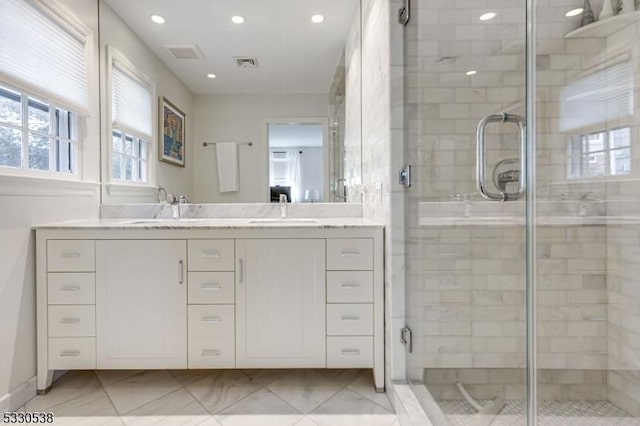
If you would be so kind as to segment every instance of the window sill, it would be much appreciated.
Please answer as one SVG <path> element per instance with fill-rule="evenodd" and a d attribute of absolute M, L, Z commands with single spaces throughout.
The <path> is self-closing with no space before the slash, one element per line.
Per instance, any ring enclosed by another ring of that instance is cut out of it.
<path fill-rule="evenodd" d="M 16 175 L 0 175 L 0 196 L 9 196 L 32 197 L 40 196 L 53 197 L 66 197 L 70 196 L 83 197 L 94 197 L 99 198 L 100 182 L 83 181 L 72 179 L 64 179 L 45 177 L 22 176 Z"/>
<path fill-rule="evenodd" d="M 110 183 L 109 183 L 105 185 L 106 195 L 119 198 L 133 198 L 137 199 L 144 198 L 148 198 L 155 202 L 156 196 L 156 191 L 157 187 L 153 185 L 141 184 Z"/>

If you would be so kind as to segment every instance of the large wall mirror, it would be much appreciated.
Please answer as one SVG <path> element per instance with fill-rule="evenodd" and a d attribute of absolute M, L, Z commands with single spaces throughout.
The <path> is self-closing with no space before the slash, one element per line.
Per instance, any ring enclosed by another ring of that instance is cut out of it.
<path fill-rule="evenodd" d="M 360 0 L 191 0 L 187 2 L 168 0 L 99 0 L 100 14 L 103 203 L 157 202 L 155 187 L 161 186 L 174 195 L 186 194 L 191 202 L 206 203 L 271 202 L 284 192 L 291 202 L 353 202 L 361 181 L 361 33 Z"/>

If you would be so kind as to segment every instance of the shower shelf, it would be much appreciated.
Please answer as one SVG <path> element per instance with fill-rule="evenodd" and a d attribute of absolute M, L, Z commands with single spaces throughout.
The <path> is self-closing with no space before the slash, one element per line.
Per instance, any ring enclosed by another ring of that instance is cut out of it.
<path fill-rule="evenodd" d="M 565 39 L 590 38 L 602 38 L 607 37 L 631 25 L 640 21 L 640 11 L 637 11 L 612 17 L 602 21 L 598 21 L 570 32 L 565 35 Z"/>

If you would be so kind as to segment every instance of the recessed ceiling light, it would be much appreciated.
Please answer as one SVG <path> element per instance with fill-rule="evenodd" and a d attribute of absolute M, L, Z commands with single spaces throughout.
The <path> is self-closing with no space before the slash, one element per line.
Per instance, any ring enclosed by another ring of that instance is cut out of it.
<path fill-rule="evenodd" d="M 324 16 L 319 14 L 318 14 L 311 16 L 311 21 L 314 23 L 320 23 L 324 21 Z"/>
<path fill-rule="evenodd" d="M 471 70 L 467 72 L 466 73 L 467 76 L 472 76 L 477 74 L 477 71 L 475 70 Z"/>
<path fill-rule="evenodd" d="M 207 77 L 207 78 L 211 79 L 215 79 L 216 77 L 216 75 L 212 73 L 210 73 L 206 75 Z"/>
<path fill-rule="evenodd" d="M 583 12 L 584 9 L 582 8 L 577 8 L 569 11 L 564 15 L 567 17 L 573 17 L 579 15 Z"/>
<path fill-rule="evenodd" d="M 241 24 L 245 22 L 245 21 L 244 17 L 237 15 L 235 15 L 231 17 L 231 21 L 236 24 Z"/>
<path fill-rule="evenodd" d="M 497 13 L 493 12 L 489 12 L 480 16 L 479 18 L 481 21 L 485 21 L 490 20 L 496 17 L 497 15 Z"/>
<path fill-rule="evenodd" d="M 150 19 L 155 23 L 158 24 L 164 24 L 165 22 L 165 18 L 159 15 L 151 15 Z"/>

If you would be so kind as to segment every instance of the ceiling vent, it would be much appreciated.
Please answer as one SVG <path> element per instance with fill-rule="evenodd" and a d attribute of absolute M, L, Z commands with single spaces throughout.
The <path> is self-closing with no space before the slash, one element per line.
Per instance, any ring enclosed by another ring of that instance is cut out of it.
<path fill-rule="evenodd" d="M 258 63 L 257 58 L 249 57 L 235 57 L 233 58 L 238 67 L 243 68 L 258 68 Z"/>
<path fill-rule="evenodd" d="M 175 60 L 204 60 L 206 59 L 204 54 L 197 44 L 191 45 L 166 45 L 164 46 L 169 52 Z"/>

